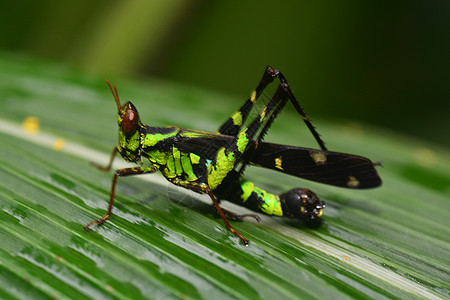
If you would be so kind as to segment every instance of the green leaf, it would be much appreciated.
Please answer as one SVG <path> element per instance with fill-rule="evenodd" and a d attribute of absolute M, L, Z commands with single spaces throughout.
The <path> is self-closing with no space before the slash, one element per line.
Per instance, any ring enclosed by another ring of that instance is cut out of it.
<path fill-rule="evenodd" d="M 359 154 L 384 163 L 379 171 L 384 183 L 380 189 L 360 191 L 342 189 L 306 181 L 255 167 L 248 168 L 245 176 L 266 189 L 277 193 L 298 186 L 312 188 L 326 203 L 322 226 L 317 229 L 308 228 L 294 220 L 266 217 L 259 224 L 250 220 L 232 225 L 251 241 L 248 247 L 242 246 L 215 215 L 209 200 L 186 190 L 174 188 L 158 174 L 119 179 L 114 215 L 105 224 L 86 233 L 83 226 L 105 214 L 113 174 L 101 172 L 90 166 L 90 161 L 106 164 L 117 139 L 116 109 L 114 101 L 103 79 L 93 78 L 66 68 L 22 57 L 10 57 L 3 54 L 0 59 L 0 299 L 67 299 L 191 298 L 216 299 L 274 299 L 421 298 L 438 299 L 450 297 L 450 217 L 450 151 L 357 123 L 338 124 L 315 119 L 315 123 L 331 150 Z M 114 80 L 122 99 L 133 99 L 143 121 L 152 126 L 178 125 L 190 128 L 212 131 L 237 108 L 229 97 L 180 85 L 151 80 L 145 81 Z M 267 137 L 268 141 L 314 147 L 314 142 L 298 116 L 286 111 L 281 115 Z M 30 116 L 39 122 L 39 132 L 31 134 L 24 132 L 23 123 Z M 246 209 L 225 202 L 224 207 L 240 212 Z M 291 83 L 297 95 L 302 93 Z"/>

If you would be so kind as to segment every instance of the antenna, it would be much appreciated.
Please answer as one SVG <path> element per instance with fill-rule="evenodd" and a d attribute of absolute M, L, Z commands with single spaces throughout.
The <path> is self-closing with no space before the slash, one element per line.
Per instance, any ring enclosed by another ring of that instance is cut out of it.
<path fill-rule="evenodd" d="M 117 105 L 119 112 L 120 112 L 122 107 L 121 106 L 119 97 L 116 85 L 112 86 L 109 81 L 108 79 L 105 79 L 113 95 Z"/>

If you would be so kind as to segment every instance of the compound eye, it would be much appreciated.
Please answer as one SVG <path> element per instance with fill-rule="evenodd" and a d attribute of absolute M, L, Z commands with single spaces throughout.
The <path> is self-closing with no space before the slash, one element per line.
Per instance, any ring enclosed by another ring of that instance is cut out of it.
<path fill-rule="evenodd" d="M 132 109 L 127 109 L 122 119 L 122 130 L 126 136 L 130 136 L 137 130 L 138 122 L 139 118 L 137 112 Z"/>

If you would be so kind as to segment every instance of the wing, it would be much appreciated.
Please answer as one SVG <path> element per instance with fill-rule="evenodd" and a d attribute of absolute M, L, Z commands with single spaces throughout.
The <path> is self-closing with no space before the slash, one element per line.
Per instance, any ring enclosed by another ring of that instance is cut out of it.
<path fill-rule="evenodd" d="M 382 182 L 376 170 L 373 162 L 367 158 L 355 155 L 336 152 L 327 151 L 268 143 L 260 143 L 249 157 L 250 164 L 256 165 L 278 171 L 298 177 L 330 185 L 349 188 L 358 189 L 374 188 L 380 186 Z"/>
<path fill-rule="evenodd" d="M 375 168 L 374 163 L 367 158 L 355 155 L 328 151 L 262 142 L 258 144 L 255 149 L 250 151 L 243 159 L 254 165 L 274 170 L 302 178 L 330 185 L 348 188 L 359 189 L 374 188 L 381 185 L 381 180 Z M 186 135 L 180 139 L 176 146 L 181 151 L 189 153 L 193 153 L 210 160 L 214 159 L 216 152 L 222 147 L 227 145 L 232 141 L 234 137 L 225 135 L 202 132 L 193 132 L 197 135 Z"/>
<path fill-rule="evenodd" d="M 215 157 L 219 149 L 223 147 L 226 147 L 232 143 L 234 137 L 232 136 L 225 135 L 194 130 L 182 129 L 175 145 L 180 151 L 187 153 L 192 153 L 209 160 L 213 160 Z"/>

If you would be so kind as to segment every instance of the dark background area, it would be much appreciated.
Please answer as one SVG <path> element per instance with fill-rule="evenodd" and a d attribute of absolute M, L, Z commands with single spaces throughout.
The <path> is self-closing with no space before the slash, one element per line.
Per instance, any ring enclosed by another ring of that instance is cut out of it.
<path fill-rule="evenodd" d="M 398 131 L 446 146 L 450 146 L 449 130 L 450 108 L 449 100 L 450 92 L 450 1 L 444 1 L 226 1 L 148 1 L 144 0 L 124 1 L 95 1 L 81 0 L 74 2 L 44 0 L 40 1 L 1 1 L 0 6 L 0 50 L 10 53 L 26 54 L 69 65 L 89 73 L 105 77 L 118 76 L 151 77 L 185 83 L 235 96 L 236 108 L 256 85 L 266 65 L 270 65 L 282 71 L 308 114 L 314 118 L 354 120 Z"/>

